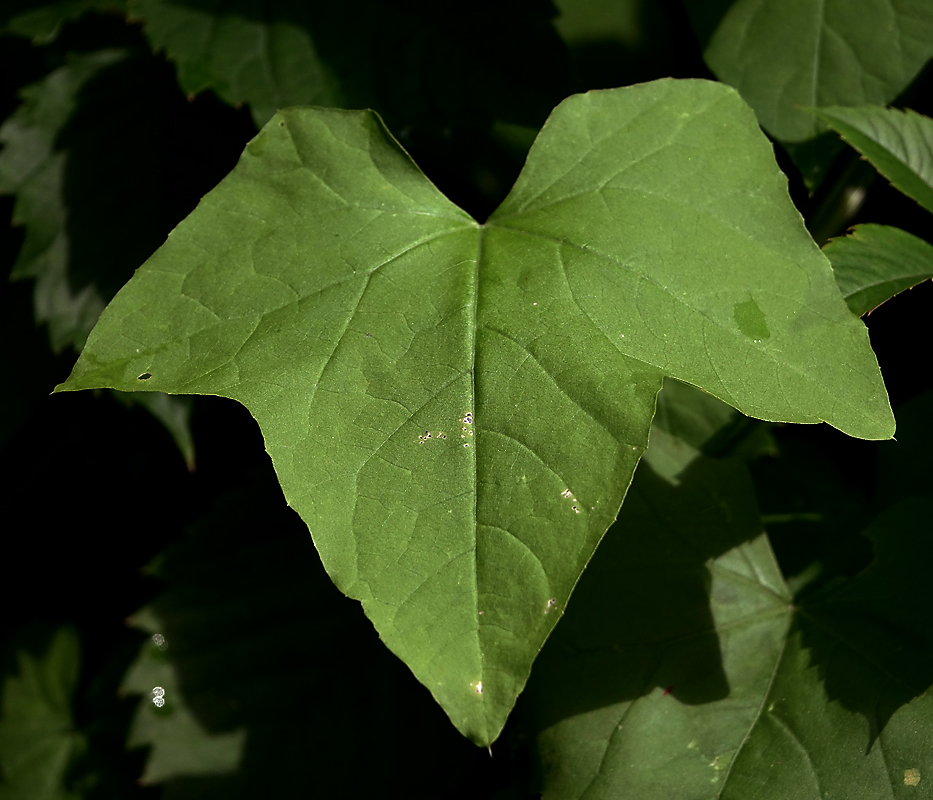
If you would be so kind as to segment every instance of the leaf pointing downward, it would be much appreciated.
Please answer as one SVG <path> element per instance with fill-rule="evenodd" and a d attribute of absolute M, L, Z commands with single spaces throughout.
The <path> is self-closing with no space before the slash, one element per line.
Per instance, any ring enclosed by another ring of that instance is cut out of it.
<path fill-rule="evenodd" d="M 441 196 L 371 113 L 302 108 L 280 112 L 249 145 L 237 167 L 177 230 L 108 307 L 63 391 L 100 386 L 222 395 L 243 402 L 258 421 L 288 501 L 307 522 L 328 573 L 343 592 L 359 599 L 387 645 L 407 663 L 466 736 L 483 745 L 495 739 L 588 559 L 616 514 L 643 449 L 663 373 L 695 384 L 750 414 L 769 419 L 829 423 L 855 436 L 887 438 L 894 424 L 865 329 L 844 305 L 825 259 L 808 236 L 753 115 L 732 89 L 704 81 L 660 82 L 570 97 L 542 129 L 512 194 L 483 226 Z"/>

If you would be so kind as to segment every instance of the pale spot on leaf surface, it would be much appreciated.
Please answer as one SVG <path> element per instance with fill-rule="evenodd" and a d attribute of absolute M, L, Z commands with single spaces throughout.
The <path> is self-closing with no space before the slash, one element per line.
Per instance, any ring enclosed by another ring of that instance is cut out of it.
<path fill-rule="evenodd" d="M 919 769 L 915 768 L 911 768 L 904 771 L 904 784 L 907 786 L 917 786 L 920 782 L 921 778 Z"/>

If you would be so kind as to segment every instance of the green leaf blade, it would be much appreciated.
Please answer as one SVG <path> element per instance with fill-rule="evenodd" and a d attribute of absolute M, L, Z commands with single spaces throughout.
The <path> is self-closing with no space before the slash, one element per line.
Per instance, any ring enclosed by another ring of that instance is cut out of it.
<path fill-rule="evenodd" d="M 933 119 L 909 110 L 903 111 L 872 106 L 854 108 L 826 107 L 812 110 L 815 115 L 836 131 L 878 169 L 899 190 L 916 201 L 927 210 L 933 212 Z"/>
<path fill-rule="evenodd" d="M 854 436 L 889 438 L 894 424 L 871 357 L 859 363 L 834 357 L 833 353 L 864 351 L 868 333 L 841 302 L 832 302 L 835 291 L 831 269 L 806 232 L 787 195 L 786 182 L 764 140 L 757 142 L 755 118 L 736 94 L 717 84 L 701 81 L 661 81 L 630 88 L 625 106 L 610 92 L 574 96 L 562 104 L 562 127 L 544 128 L 528 160 L 531 165 L 538 149 L 561 157 L 537 160 L 538 171 L 526 170 L 490 222 L 519 229 L 544 241 L 561 243 L 557 258 L 582 310 L 622 352 L 703 389 L 750 415 L 774 421 L 814 422 L 822 419 Z M 823 353 L 816 368 L 814 345 Z M 873 407 L 874 422 L 862 414 Z M 598 190 L 580 191 L 595 183 Z M 754 373 L 754 381 L 738 377 Z"/>
<path fill-rule="evenodd" d="M 695 29 L 704 39 L 704 60 L 719 79 L 735 87 L 755 110 L 763 127 L 788 148 L 810 188 L 817 187 L 837 150 L 818 138 L 826 129 L 803 108 L 810 106 L 854 106 L 867 103 L 886 105 L 905 89 L 933 54 L 933 8 L 923 0 L 912 0 L 894 5 L 880 0 L 830 0 L 817 4 L 802 0 L 739 0 L 730 4 L 690 1 L 687 5 Z"/>
<path fill-rule="evenodd" d="M 372 113 L 300 108 L 279 113 L 248 146 L 238 166 L 178 229 L 106 310 L 72 376 L 59 390 L 112 386 L 119 389 L 218 394 L 242 402 L 258 421 L 287 499 L 308 525 L 325 567 L 339 589 L 360 601 L 385 642 L 431 691 L 461 732 L 481 745 L 496 739 L 543 643 L 561 616 L 580 574 L 618 510 L 646 441 L 665 369 L 768 418 L 824 419 L 852 433 L 885 438 L 894 428 L 864 329 L 841 301 L 830 270 L 792 208 L 766 141 L 734 91 L 710 82 L 662 82 L 571 99 L 557 110 L 542 133 L 513 195 L 483 227 L 440 195 Z M 765 318 L 781 351 L 805 353 L 828 373 L 847 372 L 833 391 L 849 391 L 854 414 L 833 396 L 795 385 L 795 363 L 766 362 L 776 376 L 769 385 L 750 356 L 761 319 L 745 307 L 737 322 L 735 306 L 766 295 L 787 276 L 768 277 L 772 263 L 809 282 L 809 294 L 789 301 L 786 319 Z M 693 329 L 674 290 L 662 293 L 665 304 L 632 302 L 624 282 L 631 274 L 655 289 L 691 268 L 698 272 L 679 289 L 703 293 L 699 317 L 719 315 L 719 327 Z M 598 191 L 607 169 L 655 174 L 658 186 L 608 213 Z M 608 114 L 612 146 L 580 177 L 576 126 Z M 717 161 L 708 148 L 752 165 L 715 182 L 723 208 L 712 214 L 711 192 L 685 186 Z M 690 126 L 695 141 L 680 159 L 657 143 Z M 533 205 L 554 188 L 578 199 L 551 215 L 549 204 Z M 842 322 L 835 339 L 807 322 L 812 316 Z M 645 260 L 641 274 L 618 269 L 633 247 Z M 648 345 L 629 346 L 629 325 L 651 334 Z M 701 371 L 730 370 L 729 392 Z M 735 282 L 717 296 L 711 277 Z M 650 161 L 654 150 L 666 151 L 668 160 Z"/>
<path fill-rule="evenodd" d="M 851 311 L 858 316 L 863 316 L 899 293 L 933 277 L 933 246 L 921 239 L 897 228 L 873 224 L 855 226 L 847 236 L 833 239 L 822 250 L 832 264 L 837 283 Z"/>
<path fill-rule="evenodd" d="M 341 105 L 343 93 L 336 76 L 320 56 L 310 29 L 308 7 L 288 0 L 264 6 L 248 2 L 167 2 L 163 0 L 129 0 L 130 18 L 144 23 L 146 34 L 155 49 L 162 49 L 177 65 L 181 87 L 189 96 L 211 88 L 230 105 L 249 104 L 257 127 L 262 127 L 278 109 L 299 104 Z"/>

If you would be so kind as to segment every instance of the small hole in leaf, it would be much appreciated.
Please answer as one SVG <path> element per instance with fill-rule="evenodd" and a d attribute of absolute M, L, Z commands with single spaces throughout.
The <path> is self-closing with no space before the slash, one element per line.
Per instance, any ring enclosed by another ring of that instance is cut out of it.
<path fill-rule="evenodd" d="M 144 381 L 148 380 L 152 377 L 150 372 L 145 372 L 138 376 L 138 380 L 140 380 Z"/>

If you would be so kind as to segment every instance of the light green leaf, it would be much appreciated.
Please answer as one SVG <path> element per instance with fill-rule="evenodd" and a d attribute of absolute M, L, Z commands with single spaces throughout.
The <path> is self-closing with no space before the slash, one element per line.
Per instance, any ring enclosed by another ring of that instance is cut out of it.
<path fill-rule="evenodd" d="M 894 422 L 864 328 L 843 303 L 825 259 L 806 233 L 753 115 L 732 89 L 708 81 L 665 81 L 571 97 L 557 108 L 539 135 L 513 191 L 485 225 L 479 225 L 437 192 L 372 113 L 298 108 L 279 113 L 250 144 L 238 165 L 125 287 L 105 313 L 68 381 L 57 391 L 99 387 L 222 395 L 242 402 L 257 419 L 288 501 L 308 524 L 327 571 L 341 590 L 360 600 L 383 639 L 429 688 L 463 734 L 482 744 L 494 740 L 587 561 L 613 518 L 644 446 L 662 373 L 696 385 L 746 413 L 767 419 L 830 424 L 862 438 L 890 438 Z"/>
<path fill-rule="evenodd" d="M 858 225 L 846 236 L 831 240 L 822 250 L 832 264 L 837 283 L 852 312 L 858 316 L 863 316 L 897 294 L 933 277 L 933 246 L 921 239 L 897 228 L 873 224 Z"/>
<path fill-rule="evenodd" d="M 735 87 L 755 110 L 763 127 L 788 148 L 811 187 L 819 183 L 830 153 L 812 142 L 825 128 L 802 108 L 809 106 L 888 104 L 903 91 L 933 54 L 933 5 L 925 0 L 908 0 L 894 4 L 884 0 L 740 0 L 730 3 L 689 0 L 687 6 L 704 46 L 704 59 L 718 78 Z"/>
<path fill-rule="evenodd" d="M 911 110 L 902 111 L 873 106 L 854 108 L 830 107 L 811 109 L 814 114 L 837 132 L 854 147 L 902 192 L 916 201 L 927 210 L 933 212 L 933 120 Z"/>
<path fill-rule="evenodd" d="M 68 772 L 76 757 L 86 749 L 85 737 L 74 729 L 72 706 L 80 668 L 80 646 L 76 632 L 69 628 L 60 628 L 54 634 L 45 653 L 38 658 L 23 650 L 17 652 L 18 674 L 5 677 L 2 689 L 2 712 L 0 718 L 0 796 L 3 800 L 75 800 L 79 796 L 66 788 Z"/>
<path fill-rule="evenodd" d="M 641 467 L 618 520 L 585 573 L 567 616 L 542 653 L 521 705 L 536 731 L 545 800 L 576 798 L 626 800 L 726 800 L 840 797 L 912 797 L 933 769 L 933 690 L 933 631 L 924 565 L 932 554 L 928 543 L 916 551 L 931 510 L 929 502 L 912 501 L 883 515 L 867 532 L 876 544 L 876 562 L 860 576 L 828 585 L 819 595 L 793 607 L 754 513 L 753 488 L 736 464 L 698 459 L 681 472 L 675 486 Z"/>

